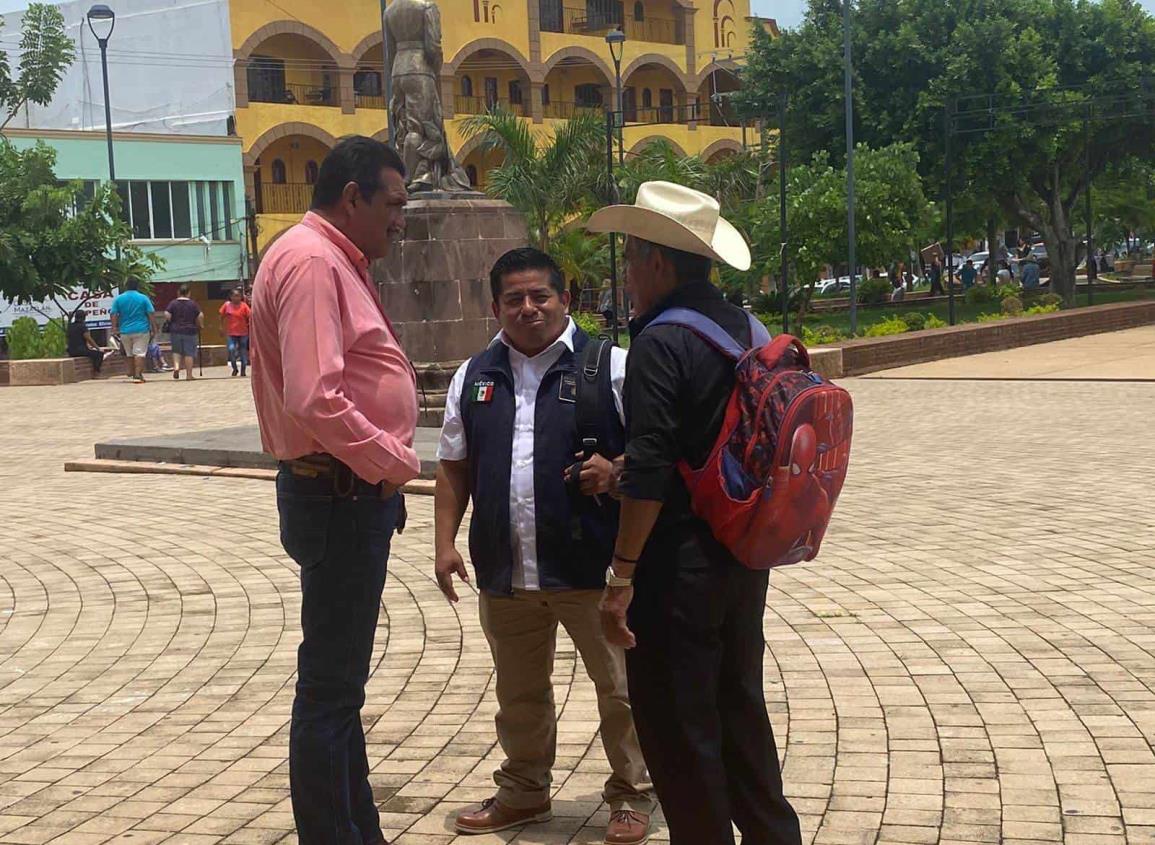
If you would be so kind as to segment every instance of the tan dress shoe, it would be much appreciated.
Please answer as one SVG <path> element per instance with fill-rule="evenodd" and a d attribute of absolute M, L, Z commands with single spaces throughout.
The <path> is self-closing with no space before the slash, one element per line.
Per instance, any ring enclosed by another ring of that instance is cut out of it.
<path fill-rule="evenodd" d="M 523 825 L 550 821 L 552 817 L 551 805 L 549 801 L 535 808 L 521 809 L 510 808 L 491 798 L 484 801 L 479 810 L 463 812 L 456 817 L 455 828 L 457 832 L 463 834 L 481 834 L 497 832 Z"/>
<path fill-rule="evenodd" d="M 639 812 L 623 809 L 611 812 L 610 818 L 605 837 L 605 845 L 643 845 L 649 841 L 650 819 L 648 815 Z"/>

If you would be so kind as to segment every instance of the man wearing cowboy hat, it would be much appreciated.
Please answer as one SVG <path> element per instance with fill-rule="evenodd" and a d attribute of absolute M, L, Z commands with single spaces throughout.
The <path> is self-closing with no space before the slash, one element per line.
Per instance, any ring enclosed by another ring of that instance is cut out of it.
<path fill-rule="evenodd" d="M 729 304 L 709 280 L 714 259 L 744 271 L 752 264 L 749 249 L 741 234 L 719 214 L 719 204 L 707 195 L 666 181 L 642 184 L 634 206 L 614 206 L 597 211 L 586 224 L 589 231 L 625 233 L 626 286 L 639 316 L 630 323 L 631 343 L 624 394 L 626 418 L 625 462 L 618 489 L 622 495 L 620 526 L 601 606 L 608 639 L 627 648 L 628 681 L 637 731 L 669 828 L 671 845 L 733 845 L 732 823 L 741 831 L 743 845 L 797 845 L 801 839 L 798 817 L 784 795 L 775 742 L 766 710 L 762 677 L 764 643 L 762 625 L 769 574 L 744 568 L 714 539 L 706 523 L 692 514 L 688 492 L 675 468 L 680 459 L 701 467 L 716 441 L 735 382 L 733 362 L 689 328 L 674 324 L 649 325 L 668 308 L 692 309 L 716 323 L 746 348 L 752 344 L 752 323 L 746 311 Z"/>

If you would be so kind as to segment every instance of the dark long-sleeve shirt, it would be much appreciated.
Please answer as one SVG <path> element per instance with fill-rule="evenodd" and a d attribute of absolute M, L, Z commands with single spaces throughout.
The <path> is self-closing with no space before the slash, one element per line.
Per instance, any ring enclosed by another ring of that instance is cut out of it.
<path fill-rule="evenodd" d="M 691 330 L 679 326 L 663 325 L 641 332 L 661 312 L 674 307 L 690 308 L 705 314 L 747 347 L 751 341 L 747 312 L 726 302 L 719 289 L 704 281 L 681 285 L 654 309 L 630 322 L 631 341 L 624 391 L 627 441 L 621 491 L 632 499 L 662 501 L 664 505 L 643 558 L 670 552 L 690 537 L 709 538 L 708 547 L 720 550 L 704 522 L 691 514 L 688 492 L 675 466 L 684 458 L 695 468 L 704 464 L 721 428 L 735 382 L 734 363 Z"/>

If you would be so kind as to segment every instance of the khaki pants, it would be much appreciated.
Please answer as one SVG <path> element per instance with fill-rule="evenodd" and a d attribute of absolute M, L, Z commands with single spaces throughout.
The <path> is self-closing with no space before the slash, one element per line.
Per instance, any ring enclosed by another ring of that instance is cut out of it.
<path fill-rule="evenodd" d="M 573 641 L 597 690 L 601 740 L 612 771 L 602 796 L 613 810 L 628 809 L 649 814 L 656 805 L 646 766 L 641 753 L 629 703 L 623 650 L 608 643 L 603 635 L 597 608 L 602 591 L 588 590 L 556 591 L 519 591 L 508 597 L 481 592 L 480 617 L 496 666 L 499 710 L 495 720 L 499 742 L 507 758 L 493 777 L 499 788 L 497 798 L 505 806 L 520 809 L 539 806 L 550 799 L 551 770 L 556 754 L 556 713 L 551 678 L 554 660 L 557 628 L 559 621 Z"/>

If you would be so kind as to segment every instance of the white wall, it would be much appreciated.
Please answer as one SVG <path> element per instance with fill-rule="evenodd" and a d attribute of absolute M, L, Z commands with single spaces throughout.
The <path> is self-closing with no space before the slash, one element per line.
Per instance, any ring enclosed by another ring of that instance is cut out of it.
<path fill-rule="evenodd" d="M 108 48 L 110 94 L 113 130 L 166 134 L 226 135 L 226 120 L 235 107 L 228 0 L 104 0 L 116 13 L 116 24 Z M 12 127 L 44 129 L 104 129 L 104 102 L 99 48 L 84 17 L 93 0 L 58 3 L 76 47 L 76 59 L 48 106 L 31 105 L 8 125 Z M 18 54 L 20 12 L 4 15 L 4 26 L 0 33 L 0 48 L 7 52 L 15 76 Z"/>

